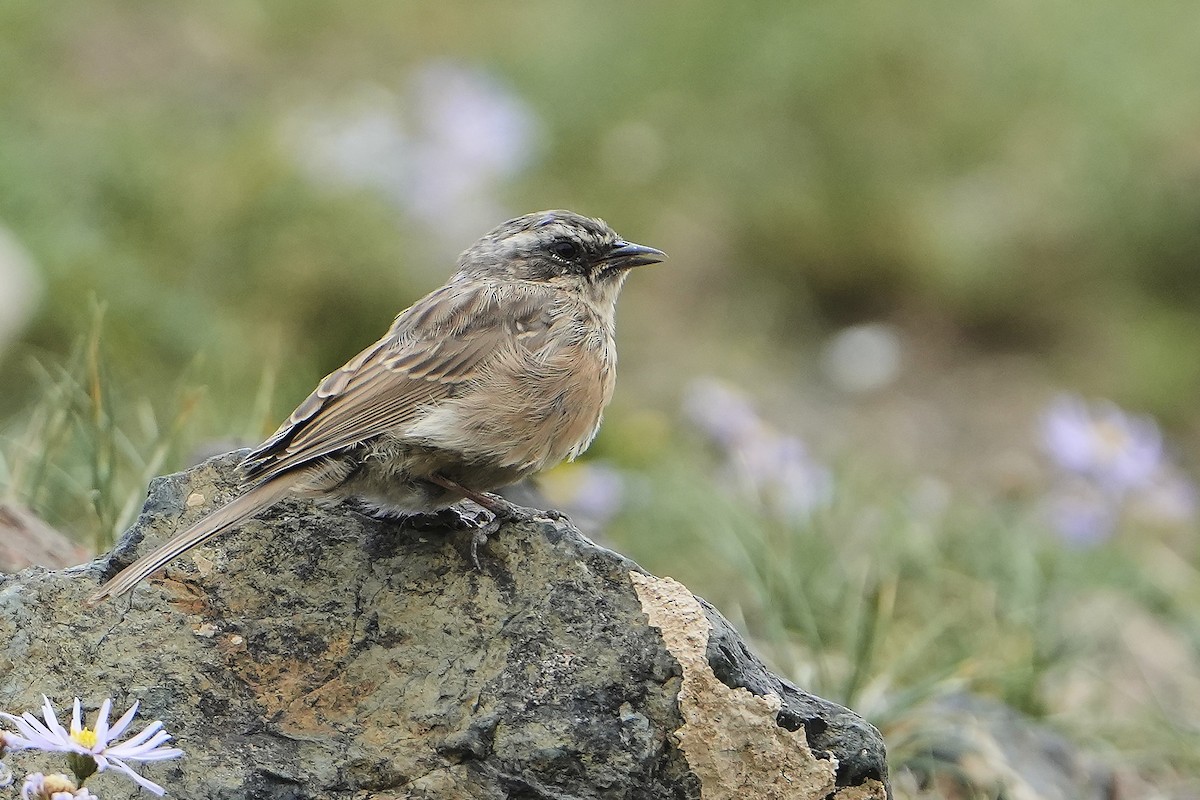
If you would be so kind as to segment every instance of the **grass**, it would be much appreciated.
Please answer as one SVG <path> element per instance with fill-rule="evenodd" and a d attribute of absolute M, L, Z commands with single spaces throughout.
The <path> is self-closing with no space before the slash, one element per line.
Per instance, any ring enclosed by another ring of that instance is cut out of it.
<path fill-rule="evenodd" d="M 0 496 L 4 501 L 31 508 L 51 523 L 100 552 L 109 549 L 139 513 L 148 481 L 181 461 L 188 433 L 204 391 L 181 384 L 174 409 L 164 415 L 147 400 L 128 398 L 110 378 L 101 345 L 104 308 L 94 303 L 92 330 L 63 364 L 34 361 L 29 365 L 41 399 L 23 414 L 10 421 L 0 439 Z"/>

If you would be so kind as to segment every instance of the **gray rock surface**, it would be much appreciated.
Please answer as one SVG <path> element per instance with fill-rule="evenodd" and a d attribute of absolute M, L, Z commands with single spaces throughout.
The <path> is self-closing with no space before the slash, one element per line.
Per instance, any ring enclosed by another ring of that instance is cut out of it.
<path fill-rule="evenodd" d="M 906 714 L 904 729 L 893 744 L 908 755 L 897 779 L 899 794 L 913 798 L 1003 797 L 1033 800 L 1163 800 L 1170 795 L 1151 786 L 1111 753 L 1104 756 L 1090 751 L 1030 717 L 987 697 L 958 692 L 931 700 Z"/>
<path fill-rule="evenodd" d="M 887 790 L 883 742 L 873 727 L 843 708 L 805 693 L 768 672 L 719 614 L 673 581 L 650 576 L 629 560 L 591 543 L 567 523 L 543 519 L 507 526 L 481 550 L 481 572 L 464 555 L 468 537 L 366 518 L 347 508 L 288 502 L 179 560 L 127 598 L 89 610 L 81 602 L 101 579 L 231 495 L 236 454 L 154 481 L 141 517 L 109 557 L 61 572 L 35 568 L 0 579 L 0 710 L 37 710 L 44 692 L 61 710 L 78 694 L 91 712 L 109 695 L 118 713 L 139 698 L 144 719 L 162 719 L 187 756 L 147 767 L 145 773 L 180 798 L 487 798 L 578 800 L 601 798 L 883 798 Z M 106 800 L 134 796 L 131 783 L 106 772 L 88 782 Z M 63 769 L 50 757 L 18 752 L 5 758 L 14 770 Z"/>

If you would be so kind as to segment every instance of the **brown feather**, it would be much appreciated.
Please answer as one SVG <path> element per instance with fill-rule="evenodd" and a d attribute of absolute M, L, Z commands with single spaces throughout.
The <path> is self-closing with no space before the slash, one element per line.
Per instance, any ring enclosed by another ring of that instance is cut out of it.
<path fill-rule="evenodd" d="M 130 590 L 140 581 L 173 559 L 225 530 L 246 520 L 273 504 L 290 492 L 293 486 L 300 481 L 300 476 L 286 476 L 254 488 L 207 515 L 182 532 L 177 534 L 151 552 L 125 568 L 87 599 L 86 604 L 93 605 L 109 597 L 118 596 Z"/>
<path fill-rule="evenodd" d="M 339 450 L 395 430 L 418 417 L 425 407 L 452 394 L 457 384 L 469 378 L 472 370 L 499 347 L 504 334 L 495 302 L 483 299 L 488 287 L 449 284 L 425 297 L 398 317 L 388 335 L 326 378 L 298 408 L 286 424 L 245 460 L 246 477 L 264 481 Z M 456 337 L 447 337 L 447 330 L 461 331 Z"/>

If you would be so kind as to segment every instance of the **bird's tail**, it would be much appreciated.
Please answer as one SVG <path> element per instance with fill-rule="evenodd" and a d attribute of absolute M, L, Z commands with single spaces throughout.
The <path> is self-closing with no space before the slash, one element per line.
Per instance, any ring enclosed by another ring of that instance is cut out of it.
<path fill-rule="evenodd" d="M 227 529 L 243 522 L 282 499 L 299 480 L 296 475 L 282 475 L 255 487 L 206 516 L 124 569 L 95 592 L 86 602 L 90 607 L 108 598 L 118 596 L 130 591 L 142 580 L 178 556 Z"/>

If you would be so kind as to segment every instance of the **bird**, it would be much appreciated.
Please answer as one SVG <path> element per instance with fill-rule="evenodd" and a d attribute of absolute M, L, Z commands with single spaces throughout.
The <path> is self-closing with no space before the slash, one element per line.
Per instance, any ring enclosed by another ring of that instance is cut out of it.
<path fill-rule="evenodd" d="M 239 466 L 240 494 L 111 577 L 87 600 L 88 606 L 132 591 L 138 583 L 178 556 L 226 530 L 243 523 L 289 496 L 329 501 L 352 500 L 373 515 L 394 517 L 442 511 L 467 498 L 481 504 L 497 519 L 516 514 L 516 509 L 491 492 L 584 452 L 595 437 L 616 382 L 615 303 L 631 268 L 665 261 L 664 251 L 624 240 L 603 220 L 560 209 L 526 214 L 498 225 L 462 253 L 450 280 L 399 314 L 384 336 L 327 376 L 271 436 L 247 454 Z"/>

